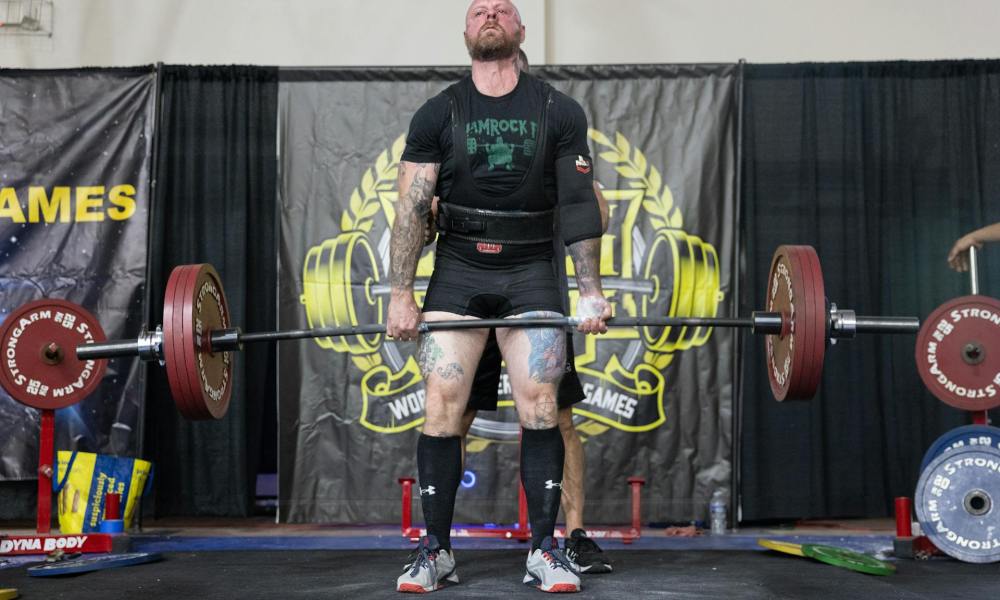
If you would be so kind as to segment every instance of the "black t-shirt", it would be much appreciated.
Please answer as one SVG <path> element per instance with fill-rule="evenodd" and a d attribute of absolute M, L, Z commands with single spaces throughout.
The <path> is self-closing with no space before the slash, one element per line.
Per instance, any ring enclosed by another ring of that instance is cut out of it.
<path fill-rule="evenodd" d="M 500 98 L 480 94 L 468 76 L 458 87 L 469 91 L 459 97 L 469 99 L 462 112 L 466 116 L 465 148 L 476 186 L 486 193 L 463 198 L 451 197 L 452 182 L 455 165 L 450 97 L 445 91 L 427 101 L 412 117 L 402 160 L 417 163 L 437 163 L 441 165 L 435 194 L 445 201 L 459 205 L 492 210 L 514 210 L 539 211 L 553 208 L 556 201 L 554 160 L 569 155 L 590 157 L 587 139 L 587 120 L 582 108 L 575 100 L 549 87 L 531 75 L 521 74 L 515 89 Z M 508 206 L 503 195 L 518 188 L 532 163 L 537 150 L 544 146 L 544 190 L 538 190 L 525 206 Z M 496 264 L 496 259 L 476 256 L 475 243 L 464 243 L 446 237 L 443 244 L 439 238 L 439 252 L 461 255 L 476 262 L 483 258 L 487 264 Z M 511 259 L 537 254 L 539 259 L 551 258 L 551 246 L 543 244 L 550 249 L 510 248 Z M 540 131 L 544 104 L 551 89 L 551 98 L 544 132 Z M 546 136 L 544 145 L 540 135 Z"/>

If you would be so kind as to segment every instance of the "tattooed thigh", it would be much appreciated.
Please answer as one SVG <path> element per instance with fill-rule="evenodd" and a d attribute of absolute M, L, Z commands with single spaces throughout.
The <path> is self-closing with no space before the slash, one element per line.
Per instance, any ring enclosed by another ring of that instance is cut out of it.
<path fill-rule="evenodd" d="M 427 380 L 433 374 L 446 381 L 459 379 L 464 376 L 465 370 L 459 362 L 451 359 L 447 356 L 434 334 L 430 333 L 422 335 L 418 350 L 417 361 L 424 379 Z"/>
<path fill-rule="evenodd" d="M 418 347 L 417 358 L 417 362 L 424 378 L 427 379 L 430 374 L 434 372 L 438 364 L 444 358 L 444 351 L 435 339 L 433 334 L 428 333 L 421 336 Z"/>
<path fill-rule="evenodd" d="M 565 333 L 559 328 L 522 328 L 519 332 L 516 344 L 522 347 L 520 351 L 527 355 L 527 374 L 534 382 L 543 384 L 556 383 L 561 379 L 565 368 L 566 356 Z M 536 311 L 518 315 L 518 318 L 558 318 L 563 315 L 547 311 Z"/>

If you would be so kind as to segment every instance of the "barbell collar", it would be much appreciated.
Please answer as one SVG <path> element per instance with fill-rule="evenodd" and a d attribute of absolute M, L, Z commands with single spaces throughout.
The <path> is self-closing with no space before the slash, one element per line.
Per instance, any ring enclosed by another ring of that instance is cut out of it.
<path fill-rule="evenodd" d="M 164 360 L 163 349 L 163 334 L 161 326 L 157 326 L 155 330 L 151 332 L 146 330 L 144 325 L 137 341 L 137 350 L 139 358 L 145 361 L 158 361 L 162 364 Z"/>
<path fill-rule="evenodd" d="M 828 330 L 827 335 L 831 345 L 835 345 L 839 339 L 851 339 L 855 337 L 857 332 L 857 318 L 856 314 L 853 310 L 839 309 L 835 303 L 830 303 L 828 313 Z"/>

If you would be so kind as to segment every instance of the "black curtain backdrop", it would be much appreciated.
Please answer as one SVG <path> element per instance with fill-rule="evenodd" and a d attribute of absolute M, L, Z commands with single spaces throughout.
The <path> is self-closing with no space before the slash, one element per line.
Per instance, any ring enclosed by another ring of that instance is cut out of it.
<path fill-rule="evenodd" d="M 205 67 L 163 66 L 161 80 L 161 106 L 154 208 L 151 222 L 150 323 L 162 321 L 163 296 L 170 271 L 175 265 L 204 262 L 214 264 L 222 279 L 233 321 L 247 331 L 273 330 L 275 322 L 275 234 L 277 69 L 261 67 Z M 146 456 L 155 463 L 155 515 L 202 515 L 243 516 L 252 512 L 255 480 L 262 447 L 270 450 L 272 462 L 277 437 L 273 429 L 262 429 L 262 422 L 275 423 L 275 349 L 273 344 L 252 344 L 237 356 L 234 392 L 226 417 L 216 422 L 186 422 L 177 414 L 163 368 L 150 368 L 147 397 Z"/>
<path fill-rule="evenodd" d="M 777 65 L 749 65 L 746 69 L 742 199 L 746 255 L 741 314 L 761 306 L 770 256 L 780 243 L 808 243 L 819 249 L 830 299 L 861 314 L 927 315 L 945 300 L 968 293 L 968 277 L 949 271 L 943 259 L 959 235 L 1000 218 L 1000 61 L 951 61 L 947 62 Z M 914 336 L 868 336 L 829 349 L 821 394 L 810 403 L 778 404 L 769 397 L 761 340 L 748 336 L 741 427 L 742 520 L 887 515 L 894 495 L 912 495 L 922 454 L 939 434 L 967 422 L 967 415 L 932 398 L 914 370 Z M 249 331 L 274 328 L 277 71 L 269 67 L 162 67 L 162 103 L 153 212 L 151 216 L 150 323 L 161 322 L 163 291 L 170 269 L 177 264 L 211 261 L 222 274 L 234 320 Z M 178 418 L 161 368 L 149 368 L 144 455 L 156 463 L 156 514 L 244 515 L 251 509 L 258 460 L 273 461 L 275 421 L 274 346 L 258 343 L 239 355 L 235 394 L 228 415 L 220 422 L 188 423 Z M 34 514 L 34 482 L 14 482 L 3 487 L 0 502 L 8 519 Z M 980 272 L 982 294 L 1000 296 L 1000 246 L 984 251 Z"/>
<path fill-rule="evenodd" d="M 771 255 L 780 243 L 814 244 L 823 263 L 827 296 L 840 306 L 868 315 L 916 315 L 923 318 L 947 299 L 969 294 L 969 277 L 949 270 L 944 259 L 953 242 L 963 233 L 1000 219 L 1000 61 L 908 63 L 752 65 L 746 69 L 743 198 L 746 251 L 745 312 L 762 304 Z M 761 340 L 748 339 L 742 425 L 742 518 L 746 520 L 778 518 L 880 516 L 890 514 L 893 496 L 913 496 L 921 457 L 932 441 L 946 430 L 969 422 L 968 415 L 935 399 L 922 386 L 914 365 L 915 336 L 866 336 L 829 348 L 821 392 L 811 403 L 776 403 L 770 396 Z M 997 297 L 1000 284 L 1000 246 L 985 250 L 980 270 L 981 293 Z"/>

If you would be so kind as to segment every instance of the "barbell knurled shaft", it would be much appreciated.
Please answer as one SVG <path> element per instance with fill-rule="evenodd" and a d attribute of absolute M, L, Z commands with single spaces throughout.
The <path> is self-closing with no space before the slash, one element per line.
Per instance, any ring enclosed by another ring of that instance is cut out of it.
<path fill-rule="evenodd" d="M 476 319 L 422 322 L 420 328 L 421 332 L 452 330 L 497 328 L 575 328 L 580 322 L 579 318 L 557 317 L 540 317 L 538 318 L 504 319 Z M 381 324 L 319 328 L 240 334 L 240 341 L 244 343 L 352 335 L 367 335 L 385 333 L 385 326 Z M 750 319 L 725 318 L 665 317 L 618 317 L 607 320 L 608 327 L 673 326 L 752 327 L 754 322 Z"/>
<path fill-rule="evenodd" d="M 750 318 L 696 317 L 615 317 L 607 321 L 607 327 L 667 327 L 674 326 L 751 328 L 754 334 L 780 334 L 782 319 L 779 313 L 755 312 Z M 237 349 L 234 344 L 342 336 L 384 334 L 386 330 L 385 324 L 364 324 L 364 325 L 243 333 L 232 329 L 213 332 L 212 341 L 214 350 L 228 351 Z M 424 322 L 420 325 L 420 332 L 471 329 L 498 328 L 575 328 L 581 320 L 572 316 L 516 319 L 476 319 Z M 919 320 L 913 317 L 858 316 L 857 321 L 857 333 L 916 333 L 919 329 Z M 140 354 L 139 340 L 112 340 L 104 342 L 77 346 L 76 354 L 80 360 L 136 356 Z"/>

